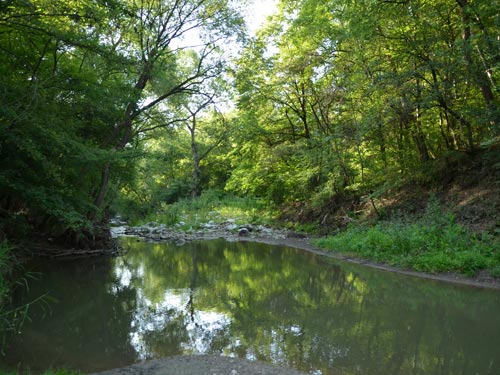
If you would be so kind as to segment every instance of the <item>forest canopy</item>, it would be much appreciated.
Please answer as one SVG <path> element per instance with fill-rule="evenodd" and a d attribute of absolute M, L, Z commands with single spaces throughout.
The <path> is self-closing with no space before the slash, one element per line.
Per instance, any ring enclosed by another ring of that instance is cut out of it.
<path fill-rule="evenodd" d="M 97 246 L 107 239 L 106 222 L 117 209 L 143 211 L 212 189 L 261 198 L 274 205 L 308 202 L 318 205 L 337 195 L 376 196 L 409 180 L 424 182 L 431 166 L 464 156 L 469 159 L 484 149 L 498 150 L 500 127 L 499 89 L 500 69 L 500 5 L 498 1 L 455 0 L 349 1 L 280 0 L 278 10 L 254 36 L 246 32 L 240 4 L 236 1 L 195 0 L 25 1 L 10 0 L 0 3 L 0 233 L 3 238 L 20 237 L 34 232 L 64 240 L 76 246 Z"/>
<path fill-rule="evenodd" d="M 241 37 L 242 19 L 230 2 L 205 0 L 159 1 L 155 0 L 67 1 L 50 1 L 46 0 L 14 1 L 0 3 L 0 78 L 1 82 L 0 135 L 0 190 L 1 224 L 0 232 L 3 236 L 24 235 L 33 230 L 83 246 L 94 246 L 106 238 L 106 231 L 100 228 L 109 219 L 109 205 L 123 186 L 132 181 L 136 161 L 143 152 L 140 145 L 149 130 L 171 128 L 184 115 L 167 107 L 192 95 L 203 94 L 206 82 L 221 74 L 223 66 L 220 44 Z M 193 30 L 198 30 L 198 37 L 190 50 L 182 41 Z"/>

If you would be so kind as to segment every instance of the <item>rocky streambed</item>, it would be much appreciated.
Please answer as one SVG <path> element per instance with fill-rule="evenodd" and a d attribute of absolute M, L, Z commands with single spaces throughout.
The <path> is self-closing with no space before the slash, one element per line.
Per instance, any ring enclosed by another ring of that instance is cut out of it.
<path fill-rule="evenodd" d="M 195 240 L 208 240 L 220 238 L 224 238 L 230 241 L 247 240 L 258 241 L 279 242 L 288 239 L 301 240 L 307 237 L 303 234 L 288 230 L 271 228 L 263 225 L 245 224 L 237 224 L 235 220 L 230 219 L 220 222 L 210 221 L 206 223 L 202 223 L 194 227 L 191 226 L 186 229 L 186 224 L 182 222 L 172 226 L 168 226 L 162 223 L 152 222 L 139 226 L 129 226 L 124 222 L 116 221 L 112 222 L 111 232 L 113 237 L 126 236 L 133 236 L 142 238 L 151 241 L 168 241 L 173 242 L 180 246 Z"/>

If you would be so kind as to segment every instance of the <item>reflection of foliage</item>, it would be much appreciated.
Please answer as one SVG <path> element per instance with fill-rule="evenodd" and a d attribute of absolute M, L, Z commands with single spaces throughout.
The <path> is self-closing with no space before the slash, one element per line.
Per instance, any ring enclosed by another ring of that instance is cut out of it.
<path fill-rule="evenodd" d="M 9 339 L 5 357 L 0 358 L 0 369 L 7 366 L 20 370 L 28 367 L 31 373 L 37 373 L 49 368 L 85 368 L 93 371 L 109 367 L 117 367 L 125 363 L 132 363 L 136 357 L 127 337 L 130 326 L 130 312 L 135 310 L 135 290 L 127 288 L 118 291 L 114 294 L 109 293 L 108 285 L 116 283 L 115 279 L 111 276 L 109 259 L 97 261 L 91 260 L 72 262 L 68 261 L 52 262 L 48 267 L 44 265 L 34 265 L 35 270 L 40 272 L 40 277 L 29 285 L 13 302 L 21 304 L 45 293 L 54 300 L 48 308 L 37 304 L 30 309 L 29 320 L 24 323 L 21 335 L 14 335 Z M 93 359 L 89 365 L 89 358 Z"/>
<path fill-rule="evenodd" d="M 408 373 L 412 371 L 454 373 L 466 365 L 463 358 L 476 358 L 478 372 L 482 374 L 480 356 L 495 358 L 498 341 L 490 330 L 475 323 L 482 317 L 495 327 L 500 326 L 492 308 L 499 298 L 494 298 L 484 304 L 478 301 L 482 296 L 451 288 L 440 288 L 428 282 L 403 279 L 397 276 L 358 268 L 340 267 L 316 256 L 301 254 L 292 249 L 257 244 L 212 242 L 196 243 L 180 248 L 162 244 L 126 243 L 133 247 L 127 257 L 132 269 L 148 270 L 142 278 L 133 278 L 146 297 L 160 308 L 164 302 L 165 291 L 176 291 L 178 296 L 184 295 L 178 311 L 167 324 L 195 335 L 203 342 L 204 353 L 232 355 L 288 365 L 306 370 L 319 369 L 326 375 L 335 372 L 354 373 L 356 368 L 366 374 Z M 227 326 L 211 331 L 192 331 L 188 300 L 193 291 L 194 310 L 198 312 L 217 312 Z M 157 357 L 169 354 L 157 344 L 171 339 L 163 336 L 164 331 L 152 332 L 144 338 L 151 356 Z M 191 337 L 184 343 L 186 352 L 198 352 Z M 481 340 L 489 342 L 488 347 L 478 347 L 469 343 Z M 179 326 L 179 318 L 183 313 L 184 327 Z"/>
<path fill-rule="evenodd" d="M 105 350 L 122 365 L 141 358 L 154 358 L 186 353 L 230 355 L 286 365 L 306 371 L 320 370 L 322 374 L 446 374 L 467 373 L 490 374 L 498 371 L 500 319 L 497 314 L 500 298 L 495 292 L 484 292 L 448 286 L 345 264 L 339 266 L 336 261 L 288 248 L 249 243 L 229 243 L 222 240 L 192 243 L 181 247 L 168 244 L 152 244 L 124 238 L 123 245 L 130 249 L 125 256 L 114 260 L 113 272 L 104 265 L 84 268 L 64 275 L 66 283 L 57 282 L 55 277 L 48 277 L 49 285 L 61 302 L 54 307 L 54 317 L 42 323 L 36 316 L 30 331 L 42 335 L 46 332 L 59 332 L 63 326 L 74 339 L 66 348 L 74 351 L 76 341 L 93 344 L 95 352 L 87 350 L 85 360 L 97 361 L 97 366 L 111 366 L 97 353 Z M 33 342 L 27 338 L 16 343 L 24 355 L 42 350 L 33 346 Z M 66 356 L 65 348 L 58 343 L 59 337 L 52 337 L 55 347 Z M 104 329 L 109 339 L 98 341 Z M 69 352 L 67 357 L 78 362 Z"/>

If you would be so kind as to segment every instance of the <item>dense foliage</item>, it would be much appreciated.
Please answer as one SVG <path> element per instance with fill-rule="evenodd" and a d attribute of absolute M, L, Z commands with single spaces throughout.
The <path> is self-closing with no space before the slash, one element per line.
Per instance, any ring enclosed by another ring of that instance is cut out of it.
<path fill-rule="evenodd" d="M 347 190 L 356 190 L 363 194 L 376 193 L 409 178 L 422 179 L 432 161 L 444 158 L 455 152 L 474 153 L 478 148 L 498 142 L 499 125 L 498 87 L 500 55 L 498 2 L 446 1 L 332 1 L 284 1 L 280 2 L 280 12 L 245 50 L 240 59 L 237 75 L 238 103 L 245 133 L 239 138 L 240 148 L 234 160 L 234 169 L 228 186 L 241 192 L 266 195 L 275 202 L 310 199 L 312 195 L 327 196 Z"/>
<path fill-rule="evenodd" d="M 104 225 L 113 211 L 143 217 L 180 199 L 193 198 L 210 189 L 257 197 L 273 205 L 308 203 L 319 208 L 338 196 L 372 202 L 393 189 L 409 181 L 423 183 L 434 177 L 430 170 L 446 170 L 449 163 L 484 155 L 484 149 L 498 150 L 500 123 L 498 89 L 500 58 L 498 0 L 492 2 L 461 0 L 343 1 L 281 0 L 277 11 L 255 35 L 243 37 L 243 21 L 236 11 L 239 2 L 194 0 L 172 1 L 146 0 L 79 1 L 10 1 L 0 5 L 1 134 L 0 141 L 0 236 L 17 237 L 36 232 L 80 246 L 97 246 L 107 239 Z M 498 161 L 491 162 L 493 175 L 498 173 Z"/>
<path fill-rule="evenodd" d="M 133 220 L 155 217 L 169 224 L 187 219 L 195 224 L 221 208 L 219 191 L 231 196 L 231 214 L 248 221 L 269 219 L 258 211 L 286 207 L 294 218 L 307 207 L 315 215 L 313 225 L 324 223 L 333 231 L 322 208 L 343 201 L 370 204 L 378 219 L 384 216 L 379 204 L 403 186 L 431 184 L 438 174 L 453 174 L 464 165 L 479 166 L 489 186 L 463 202 L 497 196 L 487 208 L 493 223 L 483 235 L 472 235 L 454 221 L 440 214 L 416 222 L 414 217 L 390 224 L 382 222 L 368 228 L 351 226 L 344 234 L 323 241 L 324 246 L 360 254 L 380 261 L 426 271 L 455 271 L 471 274 L 484 268 L 499 277 L 500 179 L 500 0 L 278 0 L 278 10 L 254 36 L 247 35 L 240 12 L 245 0 L 0 0 L 0 270 L 8 270 L 14 246 L 28 237 L 74 248 L 103 248 L 109 244 L 108 221 L 115 212 Z M 5 273 L 0 275 L 0 320 L 10 320 L 3 313 L 10 285 Z M 341 211 L 347 223 L 360 219 L 356 213 Z M 471 215 L 473 222 L 485 212 Z"/>
<path fill-rule="evenodd" d="M 0 226 L 0 237 L 20 237 L 32 234 L 33 230 L 48 237 L 61 238 L 75 246 L 98 246 L 106 241 L 106 231 L 99 228 L 108 220 L 109 205 L 119 188 L 131 180 L 134 174 L 134 161 L 141 153 L 140 141 L 148 131 L 169 126 L 177 121 L 180 114 L 170 110 L 157 110 L 177 98 L 202 93 L 202 84 L 221 73 L 219 45 L 238 32 L 242 20 L 229 2 L 199 0 L 165 1 L 112 0 L 103 2 L 89 0 L 67 1 L 34 0 L 30 1 L 11 0 L 0 3 L 0 102 Z M 199 30 L 196 49 L 187 50 L 180 41 L 194 29 Z"/>

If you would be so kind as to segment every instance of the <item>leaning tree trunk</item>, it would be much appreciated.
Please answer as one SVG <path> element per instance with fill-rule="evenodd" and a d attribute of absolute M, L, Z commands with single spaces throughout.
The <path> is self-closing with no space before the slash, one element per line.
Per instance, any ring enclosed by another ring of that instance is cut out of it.
<path fill-rule="evenodd" d="M 132 128 L 134 119 L 140 114 L 137 110 L 138 104 L 137 100 L 128 104 L 125 111 L 124 120 L 116 124 L 110 138 L 107 140 L 106 145 L 114 144 L 113 150 L 118 151 L 122 151 L 132 138 Z M 101 177 L 100 186 L 94 202 L 95 210 L 91 216 L 92 221 L 96 223 L 101 220 L 100 213 L 104 206 L 105 198 L 111 174 L 111 165 L 109 161 L 104 165 Z M 135 92 L 142 92 L 145 88 L 151 76 L 152 65 L 149 62 L 145 62 L 139 78 L 134 87 Z"/>

